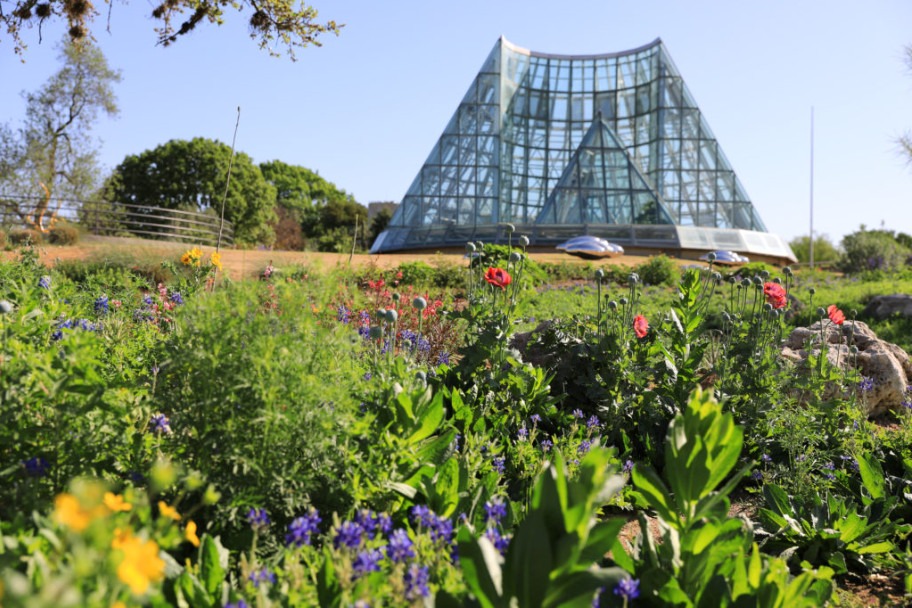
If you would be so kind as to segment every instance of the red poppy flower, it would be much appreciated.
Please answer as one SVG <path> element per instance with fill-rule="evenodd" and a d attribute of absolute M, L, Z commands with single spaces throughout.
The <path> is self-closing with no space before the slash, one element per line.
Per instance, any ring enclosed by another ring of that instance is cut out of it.
<path fill-rule="evenodd" d="M 647 334 L 649 329 L 649 325 L 647 319 L 642 315 L 635 315 L 633 322 L 633 327 L 635 335 L 639 338 L 644 338 Z"/>
<path fill-rule="evenodd" d="M 837 325 L 842 325 L 845 320 L 845 316 L 843 312 L 835 305 L 830 305 L 827 309 L 827 313 L 829 318 L 831 322 Z"/>
<path fill-rule="evenodd" d="M 486 272 L 484 277 L 487 282 L 497 287 L 504 289 L 511 283 L 512 279 L 510 275 L 503 269 L 499 268 L 490 267 Z"/>
<path fill-rule="evenodd" d="M 787 303 L 787 298 L 785 289 L 780 284 L 771 282 L 766 282 L 763 287 L 763 291 L 767 301 L 775 309 L 781 309 L 785 307 Z"/>

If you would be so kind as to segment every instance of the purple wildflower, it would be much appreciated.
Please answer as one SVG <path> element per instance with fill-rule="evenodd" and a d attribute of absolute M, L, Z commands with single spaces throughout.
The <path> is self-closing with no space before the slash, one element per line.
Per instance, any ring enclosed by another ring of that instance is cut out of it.
<path fill-rule="evenodd" d="M 37 478 L 44 477 L 47 473 L 49 469 L 49 463 L 44 457 L 33 457 L 22 461 L 22 463 L 28 476 Z"/>
<path fill-rule="evenodd" d="M 413 549 L 413 543 L 406 530 L 400 528 L 393 531 L 386 549 L 387 556 L 393 563 L 403 563 L 415 557 L 415 553 Z"/>
<path fill-rule="evenodd" d="M 43 289 L 50 289 L 51 285 L 51 276 L 44 275 L 39 279 L 38 286 Z"/>
<path fill-rule="evenodd" d="M 370 572 L 376 572 L 381 570 L 379 563 L 383 558 L 383 554 L 378 549 L 369 549 L 358 553 L 353 561 L 353 577 L 358 578 Z"/>
<path fill-rule="evenodd" d="M 587 428 L 591 429 L 599 427 L 600 423 L 600 422 L 597 416 L 593 415 L 587 421 Z"/>
<path fill-rule="evenodd" d="M 276 584 L 276 577 L 274 573 L 265 567 L 249 573 L 248 579 L 257 589 L 261 583 L 266 582 L 270 584 Z"/>
<path fill-rule="evenodd" d="M 495 470 L 499 473 L 503 474 L 505 471 L 505 458 L 501 457 L 493 458 L 493 466 Z"/>
<path fill-rule="evenodd" d="M 183 305 L 184 301 L 180 292 L 173 292 L 170 296 L 170 300 L 176 305 Z"/>
<path fill-rule="evenodd" d="M 624 579 L 614 588 L 614 594 L 622 597 L 626 600 L 636 599 L 639 595 L 639 581 L 636 579 Z"/>
<path fill-rule="evenodd" d="M 588 453 L 591 448 L 592 443 L 588 440 L 583 440 L 578 448 L 578 453 L 581 455 Z"/>
<path fill-rule="evenodd" d="M 427 566 L 422 566 L 412 563 L 406 572 L 403 579 L 405 584 L 405 598 L 410 601 L 416 600 L 420 598 L 424 598 L 429 596 L 430 592 L 428 585 L 429 579 L 429 572 Z"/>
<path fill-rule="evenodd" d="M 316 509 L 311 507 L 306 515 L 295 518 L 289 525 L 285 540 L 288 545 L 298 547 L 311 544 L 311 536 L 318 531 L 318 524 L 322 521 Z"/>
<path fill-rule="evenodd" d="M 502 555 L 505 554 L 509 546 L 511 538 L 510 535 L 503 535 L 497 527 L 490 527 L 485 531 L 485 535 Z"/>
<path fill-rule="evenodd" d="M 266 528 L 271 524 L 270 519 L 266 510 L 261 508 L 249 508 L 247 515 L 247 519 L 252 528 L 256 529 L 261 528 Z"/>
<path fill-rule="evenodd" d="M 546 438 L 541 441 L 541 448 L 544 453 L 550 452 L 553 446 L 553 442 L 549 439 Z"/>
<path fill-rule="evenodd" d="M 109 300 L 106 294 L 102 294 L 100 297 L 95 300 L 94 305 L 94 309 L 97 314 L 105 314 L 109 312 Z"/>
<path fill-rule="evenodd" d="M 528 431 L 525 426 L 521 426 L 517 432 L 517 437 L 519 441 L 523 441 L 527 439 L 528 433 Z"/>
<path fill-rule="evenodd" d="M 578 409 L 574 409 L 571 413 L 573 417 L 578 419 L 582 419 L 585 417 L 583 412 L 581 411 L 583 410 L 576 408 Z"/>
<path fill-rule="evenodd" d="M 874 387 L 874 383 L 873 378 L 863 376 L 861 380 L 858 384 L 858 390 L 862 392 L 870 392 Z"/>
<path fill-rule="evenodd" d="M 161 413 L 157 413 L 152 416 L 149 423 L 151 431 L 157 434 L 171 434 L 172 431 L 168 417 Z"/>
<path fill-rule="evenodd" d="M 507 515 L 507 506 L 502 497 L 498 496 L 494 496 L 491 500 L 486 502 L 484 506 L 488 523 L 500 523 L 503 518 Z"/>
<path fill-rule="evenodd" d="M 345 521 L 339 527 L 333 540 L 335 548 L 346 547 L 353 549 L 357 548 L 361 545 L 364 531 L 358 523 L 349 521 Z"/>

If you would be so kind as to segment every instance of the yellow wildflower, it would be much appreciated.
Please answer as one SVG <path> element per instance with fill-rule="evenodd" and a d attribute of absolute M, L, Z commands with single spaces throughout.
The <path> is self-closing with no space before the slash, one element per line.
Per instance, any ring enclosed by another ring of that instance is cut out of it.
<path fill-rule="evenodd" d="M 221 271 L 223 267 L 222 265 L 220 253 L 214 251 L 210 256 L 210 264 L 215 267 Z"/>
<path fill-rule="evenodd" d="M 121 601 L 118 600 L 112 604 L 111 608 L 127 608 L 125 603 Z"/>
<path fill-rule="evenodd" d="M 77 532 L 81 532 L 85 530 L 97 514 L 85 509 L 78 499 L 73 495 L 66 493 L 62 493 L 56 497 L 55 502 L 54 518 L 59 523 Z"/>
<path fill-rule="evenodd" d="M 181 263 L 188 266 L 193 265 L 199 266 L 202 256 L 202 252 L 199 247 L 195 247 L 185 252 L 181 257 Z"/>
<path fill-rule="evenodd" d="M 185 539 L 198 548 L 200 545 L 200 540 L 197 534 L 197 525 L 194 521 L 190 520 L 187 524 L 184 533 Z"/>
<path fill-rule="evenodd" d="M 119 579 L 130 587 L 131 591 L 137 595 L 145 594 L 151 583 L 163 580 L 165 563 L 159 556 L 159 547 L 155 541 L 136 538 L 129 530 L 123 531 L 117 529 L 111 547 L 123 553 L 123 557 L 117 568 L 117 574 Z"/>
<path fill-rule="evenodd" d="M 159 512 L 161 516 L 170 518 L 176 521 L 180 521 L 181 517 L 177 510 L 175 508 L 168 505 L 163 501 L 158 501 Z"/>
<path fill-rule="evenodd" d="M 115 512 L 128 511 L 132 510 L 132 505 L 126 502 L 121 495 L 116 495 L 111 492 L 106 492 L 104 495 L 104 504 L 110 511 Z"/>

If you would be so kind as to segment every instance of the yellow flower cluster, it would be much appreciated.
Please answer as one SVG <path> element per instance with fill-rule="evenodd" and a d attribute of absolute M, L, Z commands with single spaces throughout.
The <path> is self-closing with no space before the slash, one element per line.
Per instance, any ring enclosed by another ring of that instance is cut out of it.
<path fill-rule="evenodd" d="M 115 552 L 112 565 L 116 565 L 116 574 L 119 580 L 129 587 L 134 596 L 147 593 L 152 584 L 163 580 L 165 563 L 160 556 L 160 547 L 155 540 L 137 537 L 131 529 L 116 527 L 110 549 Z M 56 497 L 53 517 L 56 522 L 76 533 L 83 533 L 95 521 L 113 514 L 133 511 L 134 505 L 126 501 L 122 495 L 104 491 L 102 484 L 87 484 L 77 488 L 74 494 L 62 493 Z M 184 540 L 195 546 L 200 547 L 197 523 L 188 519 L 183 534 Z M 158 501 L 158 511 L 160 518 L 181 521 L 181 516 L 177 509 L 162 501 Z"/>
<path fill-rule="evenodd" d="M 110 547 L 123 553 L 123 558 L 117 568 L 117 575 L 120 580 L 129 586 L 132 592 L 137 595 L 144 594 L 151 583 L 163 580 L 165 563 L 159 556 L 159 548 L 156 542 L 152 540 L 145 540 L 135 537 L 130 530 L 123 531 L 118 529 Z"/>
<path fill-rule="evenodd" d="M 180 259 L 181 263 L 187 266 L 200 266 L 203 254 L 199 247 L 194 247 L 183 254 Z"/>
<path fill-rule="evenodd" d="M 222 265 L 220 253 L 216 252 L 210 253 L 210 264 L 214 267 L 221 271 L 223 267 Z"/>

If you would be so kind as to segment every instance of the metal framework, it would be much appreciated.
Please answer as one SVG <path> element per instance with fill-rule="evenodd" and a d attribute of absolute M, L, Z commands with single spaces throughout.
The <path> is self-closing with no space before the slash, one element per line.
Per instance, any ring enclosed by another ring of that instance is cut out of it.
<path fill-rule="evenodd" d="M 769 234 L 660 40 L 626 52 L 588 56 L 571 56 L 535 53 L 500 38 L 402 200 L 387 229 L 375 242 L 371 252 L 458 245 L 468 240 L 497 240 L 506 222 L 531 237 L 533 244 L 544 245 L 581 233 L 603 236 L 625 245 L 701 250 L 723 248 L 793 260 L 791 249 L 776 235 Z"/>

